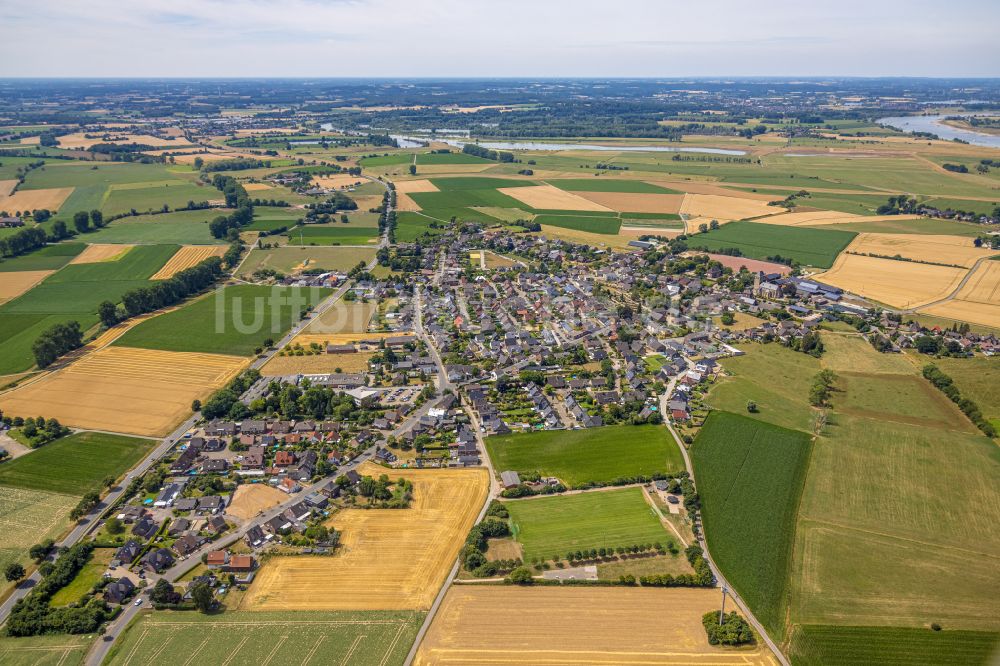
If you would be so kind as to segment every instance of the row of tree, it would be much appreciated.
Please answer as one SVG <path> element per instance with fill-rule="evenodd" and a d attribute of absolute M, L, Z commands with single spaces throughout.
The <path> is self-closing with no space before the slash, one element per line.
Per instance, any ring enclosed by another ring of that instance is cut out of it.
<path fill-rule="evenodd" d="M 105 326 L 110 327 L 123 320 L 173 305 L 192 295 L 197 294 L 213 284 L 223 275 L 222 260 L 217 257 L 210 257 L 192 267 L 182 270 L 167 280 L 153 282 L 150 286 L 139 287 L 123 294 L 121 308 L 109 301 L 103 301 L 98 308 L 99 317 Z"/>
<path fill-rule="evenodd" d="M 505 151 L 499 151 L 488 149 L 476 144 L 465 144 L 463 147 L 463 153 L 490 160 L 507 163 L 515 162 L 515 157 L 513 153 Z"/>
<path fill-rule="evenodd" d="M 83 340 L 83 333 L 78 321 L 70 321 L 56 324 L 42 333 L 34 342 L 32 348 L 36 363 L 40 369 L 47 367 L 64 354 L 82 346 Z"/>
<path fill-rule="evenodd" d="M 90 558 L 94 547 L 91 542 L 76 544 L 64 552 L 55 563 L 42 563 L 39 568 L 43 577 L 27 596 L 21 599 L 13 606 L 6 624 L 7 636 L 20 637 L 59 633 L 82 634 L 95 632 L 104 621 L 110 617 L 110 612 L 103 600 L 93 598 L 86 605 L 52 608 L 49 602 L 53 595 L 72 581 Z"/>
<path fill-rule="evenodd" d="M 980 430 L 989 437 L 996 438 L 997 434 L 996 428 L 983 416 L 977 403 L 968 398 L 963 396 L 951 377 L 943 372 L 935 364 L 926 364 L 922 370 L 923 376 L 955 403 Z"/>

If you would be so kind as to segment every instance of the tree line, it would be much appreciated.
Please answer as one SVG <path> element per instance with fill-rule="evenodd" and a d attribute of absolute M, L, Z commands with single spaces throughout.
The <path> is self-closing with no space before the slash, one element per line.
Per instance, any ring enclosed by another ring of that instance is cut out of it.
<path fill-rule="evenodd" d="M 83 342 L 83 333 L 78 321 L 70 321 L 56 324 L 40 334 L 33 344 L 32 349 L 35 360 L 39 368 L 46 368 L 61 356 L 82 346 Z"/>
<path fill-rule="evenodd" d="M 499 151 L 488 149 L 476 144 L 465 144 L 463 147 L 463 153 L 486 159 L 507 163 L 515 162 L 515 158 L 513 153 L 505 151 Z"/>
<path fill-rule="evenodd" d="M 997 432 L 995 428 L 982 414 L 978 404 L 968 398 L 963 396 L 951 377 L 943 372 L 935 364 L 926 364 L 922 370 L 923 376 L 957 405 L 968 418 L 986 435 L 991 438 L 997 438 Z"/>
<path fill-rule="evenodd" d="M 123 294 L 120 308 L 110 301 L 104 301 L 98 307 L 98 314 L 103 324 L 109 328 L 123 320 L 173 305 L 211 286 L 223 275 L 222 260 L 217 257 L 210 257 L 191 267 L 180 271 L 171 278 L 131 290 Z"/>

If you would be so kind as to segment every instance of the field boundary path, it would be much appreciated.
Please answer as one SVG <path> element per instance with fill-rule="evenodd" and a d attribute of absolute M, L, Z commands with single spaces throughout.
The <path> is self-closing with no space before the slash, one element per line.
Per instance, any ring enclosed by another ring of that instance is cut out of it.
<path fill-rule="evenodd" d="M 904 313 L 916 313 L 929 307 L 935 305 L 948 302 L 954 300 L 959 293 L 964 287 L 985 261 L 993 261 L 997 255 L 980 257 L 967 271 L 966 275 L 962 279 L 950 293 L 942 298 L 919 306 L 915 308 L 897 310 L 897 312 Z"/>
<path fill-rule="evenodd" d="M 695 529 L 695 535 L 698 545 L 702 548 L 704 557 L 717 581 L 718 586 L 726 588 L 730 597 L 770 649 L 782 666 L 791 666 L 789 661 L 748 606 L 725 578 L 712 558 L 702 529 Z M 697 486 L 694 470 L 687 449 L 671 423 L 666 406 L 677 380 L 675 376 L 670 381 L 660 399 L 660 407 L 664 423 L 682 454 L 686 469 L 692 482 Z M 684 357 L 688 370 L 693 364 L 689 359 Z"/>

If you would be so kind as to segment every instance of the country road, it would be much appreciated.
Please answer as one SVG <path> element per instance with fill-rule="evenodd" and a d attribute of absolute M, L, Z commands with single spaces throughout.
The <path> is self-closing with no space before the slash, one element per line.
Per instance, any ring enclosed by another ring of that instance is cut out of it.
<path fill-rule="evenodd" d="M 703 529 L 696 529 L 695 534 L 706 561 L 710 567 L 719 587 L 728 589 L 728 593 L 743 615 L 768 646 L 782 666 L 791 666 L 789 662 L 776 643 L 771 639 L 766 630 L 737 592 L 728 582 L 712 558 L 705 538 Z M 688 473 L 692 482 L 697 487 L 693 465 L 686 447 L 674 428 L 669 418 L 667 404 L 677 380 L 676 376 L 670 380 L 660 399 L 660 408 L 664 423 L 680 450 Z M 685 361 L 691 368 L 692 362 L 685 357 Z"/>

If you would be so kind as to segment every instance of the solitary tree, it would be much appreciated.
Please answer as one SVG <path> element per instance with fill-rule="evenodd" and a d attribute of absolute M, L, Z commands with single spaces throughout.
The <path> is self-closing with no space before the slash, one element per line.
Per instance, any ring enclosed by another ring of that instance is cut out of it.
<path fill-rule="evenodd" d="M 19 563 L 13 562 L 8 564 L 4 572 L 5 579 L 9 582 L 14 582 L 19 581 L 25 577 L 25 568 Z"/>
<path fill-rule="evenodd" d="M 203 613 L 208 613 L 213 607 L 214 603 L 214 599 L 211 588 L 205 583 L 196 583 L 190 590 L 192 599 L 197 609 Z"/>

